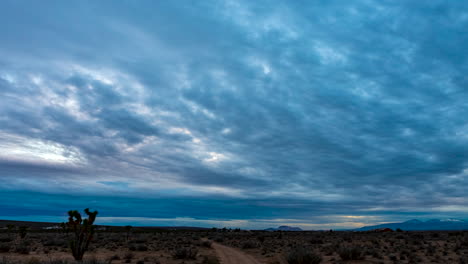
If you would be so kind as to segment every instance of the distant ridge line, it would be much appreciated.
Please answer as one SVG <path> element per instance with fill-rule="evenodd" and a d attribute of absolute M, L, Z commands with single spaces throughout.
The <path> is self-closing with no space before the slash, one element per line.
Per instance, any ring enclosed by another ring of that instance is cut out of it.
<path fill-rule="evenodd" d="M 52 227 L 59 226 L 61 222 L 44 222 L 30 221 L 8 220 L 0 220 L 0 229 L 4 228 L 8 225 L 27 226 L 33 229 L 43 229 L 48 227 Z M 208 230 L 212 228 L 199 227 L 183 226 L 133 226 L 133 228 L 138 229 L 163 229 L 168 230 L 166 229 L 179 230 Z M 121 228 L 127 225 L 95 225 L 98 227 Z"/>
<path fill-rule="evenodd" d="M 426 221 L 422 221 L 417 219 L 412 219 L 404 222 L 398 223 L 390 223 L 370 226 L 366 226 L 356 229 L 352 229 L 355 231 L 368 231 L 378 229 L 389 228 L 393 230 L 400 229 L 404 231 L 455 231 L 468 230 L 468 221 L 457 219 L 431 219 Z"/>

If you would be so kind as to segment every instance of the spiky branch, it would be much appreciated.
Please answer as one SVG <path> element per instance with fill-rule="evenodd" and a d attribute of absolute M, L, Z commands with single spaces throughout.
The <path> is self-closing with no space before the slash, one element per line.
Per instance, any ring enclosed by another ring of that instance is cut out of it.
<path fill-rule="evenodd" d="M 69 245 L 73 256 L 77 261 L 82 261 L 84 254 L 88 249 L 89 245 L 93 238 L 94 232 L 94 222 L 98 213 L 98 211 L 90 212 L 88 207 L 84 211 L 88 217 L 88 219 L 83 219 L 80 213 L 76 210 L 72 210 L 68 212 L 69 216 L 67 225 L 70 231 L 74 233 L 74 237 L 70 241 Z"/>

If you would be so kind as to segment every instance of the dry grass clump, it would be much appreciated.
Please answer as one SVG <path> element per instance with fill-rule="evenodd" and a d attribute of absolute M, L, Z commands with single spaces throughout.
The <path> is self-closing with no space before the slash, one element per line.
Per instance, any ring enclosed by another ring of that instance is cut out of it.
<path fill-rule="evenodd" d="M 10 259 L 6 257 L 2 257 L 4 258 L 0 258 L 0 264 L 106 264 L 110 263 L 93 258 L 81 261 L 71 261 L 63 259 L 58 259 L 40 260 L 40 259 L 36 257 L 32 257 L 24 261 L 17 261 Z"/>
<path fill-rule="evenodd" d="M 20 243 L 16 245 L 15 250 L 16 253 L 27 255 L 28 254 L 31 252 L 31 248 L 30 243 L 25 241 L 21 241 Z"/>
<path fill-rule="evenodd" d="M 301 248 L 296 248 L 294 249 L 288 254 L 286 259 L 288 264 L 317 264 L 321 262 L 322 261 L 322 257 L 312 251 L 305 248 L 299 247 Z"/>
<path fill-rule="evenodd" d="M 346 261 L 351 260 L 363 260 L 365 257 L 363 253 L 364 253 L 362 248 L 358 246 L 352 245 L 354 246 L 343 246 L 339 248 L 337 253 L 338 253 L 342 260 Z"/>
<path fill-rule="evenodd" d="M 259 246 L 259 244 L 255 241 L 250 240 L 242 242 L 241 247 L 243 249 L 249 249 L 258 248 Z"/>
<path fill-rule="evenodd" d="M 202 261 L 201 264 L 220 264 L 220 263 L 217 257 L 211 256 L 204 256 Z"/>
<path fill-rule="evenodd" d="M 6 253 L 10 251 L 11 247 L 12 246 L 8 243 L 0 243 L 0 253 Z"/>
<path fill-rule="evenodd" d="M 184 248 L 179 248 L 174 251 L 173 256 L 176 259 L 196 259 L 197 255 L 198 255 L 198 251 L 196 248 L 192 247 L 182 247 Z"/>
<path fill-rule="evenodd" d="M 212 246 L 212 242 L 208 240 L 204 240 L 206 241 L 202 241 L 199 245 L 206 248 L 211 248 Z"/>

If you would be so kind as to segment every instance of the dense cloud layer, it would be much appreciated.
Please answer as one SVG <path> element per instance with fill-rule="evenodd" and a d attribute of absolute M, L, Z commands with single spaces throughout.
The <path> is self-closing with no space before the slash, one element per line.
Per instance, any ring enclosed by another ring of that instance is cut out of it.
<path fill-rule="evenodd" d="M 16 218 L 35 215 L 37 219 L 60 216 L 71 206 L 98 208 L 109 223 L 168 224 L 176 217 L 181 224 L 256 227 L 290 223 L 310 228 L 348 227 L 418 217 L 466 217 L 468 162 L 467 85 L 468 5 L 462 1 L 401 2 L 401 1 L 357 1 L 294 2 L 288 1 L 200 1 L 189 3 L 162 1 L 37 2 L 3 1 L 0 5 L 0 176 L 2 182 L 0 208 L 5 217 Z"/>

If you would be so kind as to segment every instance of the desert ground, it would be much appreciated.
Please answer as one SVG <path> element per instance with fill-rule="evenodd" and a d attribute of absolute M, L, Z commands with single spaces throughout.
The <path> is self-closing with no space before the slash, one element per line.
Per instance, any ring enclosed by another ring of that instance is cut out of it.
<path fill-rule="evenodd" d="M 284 232 L 251 231 L 222 229 L 188 230 L 154 229 L 136 228 L 130 231 L 106 229 L 108 230 L 97 231 L 85 256 L 83 263 L 117 263 L 202 264 L 214 264 L 218 263 L 229 264 L 281 264 L 324 263 L 468 263 L 468 232 L 460 231 L 377 232 L 319 231 Z M 58 230 L 28 230 L 26 235 L 22 238 L 17 230 L 5 230 L 0 230 L 0 264 L 17 263 L 52 263 L 57 264 L 74 263 L 68 244 L 71 234 Z"/>

